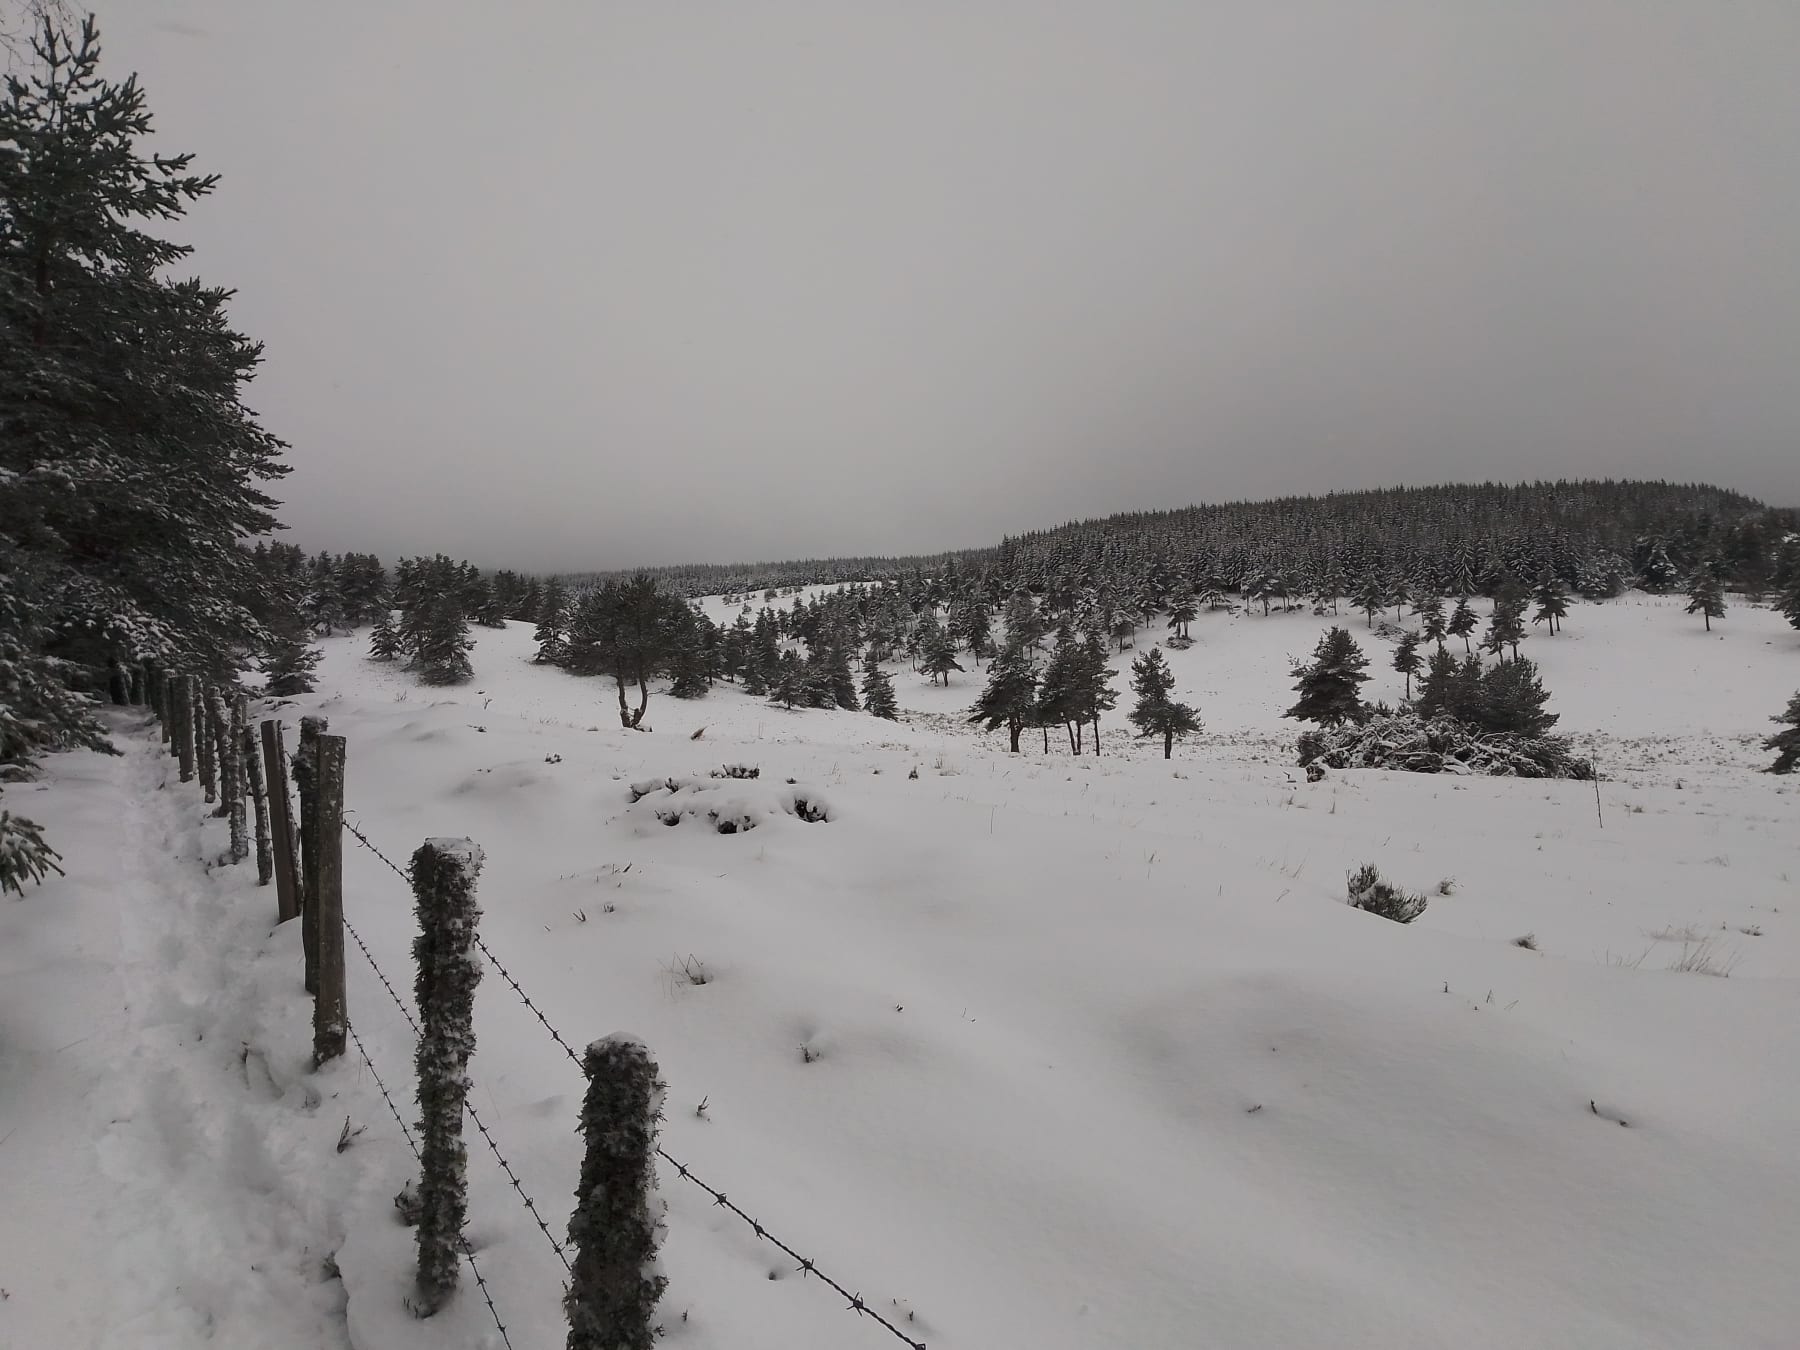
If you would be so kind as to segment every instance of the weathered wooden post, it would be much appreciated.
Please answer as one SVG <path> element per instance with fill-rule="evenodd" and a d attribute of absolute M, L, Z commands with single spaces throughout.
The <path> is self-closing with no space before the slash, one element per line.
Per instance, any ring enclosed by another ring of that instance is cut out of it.
<path fill-rule="evenodd" d="M 656 1337 L 655 1308 L 667 1284 L 657 1262 L 666 1208 L 655 1192 L 654 1149 L 663 1096 L 656 1064 L 641 1041 L 616 1034 L 589 1044 L 582 1063 L 589 1081 L 580 1124 L 587 1144 L 568 1237 L 576 1250 L 565 1305 L 569 1323 L 567 1350 L 652 1350 Z"/>
<path fill-rule="evenodd" d="M 195 774 L 194 707 L 195 698 L 194 693 L 195 677 L 185 674 L 178 677 L 175 700 L 178 729 L 175 751 L 179 760 L 179 781 L 184 783 L 193 781 Z"/>
<path fill-rule="evenodd" d="M 342 830 L 346 741 L 342 736 L 317 735 L 314 745 L 316 833 L 315 846 L 316 884 L 307 913 L 315 918 L 316 978 L 314 1025 L 314 1067 L 345 1053 L 347 1020 L 344 933 L 342 898 Z"/>
<path fill-rule="evenodd" d="M 299 829 L 300 872 L 297 893 L 301 922 L 305 972 L 304 989 L 316 996 L 318 992 L 318 849 L 320 818 L 317 796 L 317 746 L 328 725 L 327 718 L 308 716 L 301 719 L 299 746 L 293 759 L 292 770 L 299 803 Z"/>
<path fill-rule="evenodd" d="M 410 872 L 420 930 L 413 947 L 418 969 L 414 988 L 422 1028 L 416 1054 L 420 1116 L 420 1163 L 417 1290 L 415 1309 L 421 1317 L 435 1313 L 455 1290 L 460 1268 L 459 1242 L 466 1211 L 466 1153 L 462 1136 L 462 1121 L 469 1083 L 466 1070 L 475 1045 L 472 1022 L 473 996 L 482 971 L 472 948 L 480 911 L 474 894 L 483 859 L 480 847 L 468 839 L 436 838 L 427 840 L 412 856 Z"/>
<path fill-rule="evenodd" d="M 193 715 L 196 727 L 199 766 L 204 800 L 207 804 L 215 803 L 217 796 L 215 783 L 216 773 L 215 739 L 211 709 L 216 696 L 212 685 L 196 682 L 194 693 Z"/>
<path fill-rule="evenodd" d="M 287 788 L 280 723 L 272 719 L 262 721 L 260 728 L 262 756 L 272 856 L 271 860 L 277 895 L 277 922 L 286 922 L 299 914 L 293 816 Z"/>
<path fill-rule="evenodd" d="M 142 707 L 146 705 L 148 693 L 148 672 L 146 664 L 140 660 L 131 667 L 130 678 L 129 700 L 132 706 Z"/>
<path fill-rule="evenodd" d="M 248 695 L 238 694 L 233 703 L 233 728 L 245 781 L 245 792 L 253 814 L 258 880 L 259 887 L 269 885 L 273 878 L 273 853 L 271 848 L 269 805 L 263 762 L 256 739 L 249 728 Z"/>
<path fill-rule="evenodd" d="M 244 699 L 240 696 L 232 699 L 229 712 L 223 699 L 219 699 L 215 712 L 221 732 L 220 742 L 222 806 L 229 820 L 229 855 L 233 863 L 243 862 L 250 855 L 245 792 L 245 757 L 242 749 L 247 739 Z"/>

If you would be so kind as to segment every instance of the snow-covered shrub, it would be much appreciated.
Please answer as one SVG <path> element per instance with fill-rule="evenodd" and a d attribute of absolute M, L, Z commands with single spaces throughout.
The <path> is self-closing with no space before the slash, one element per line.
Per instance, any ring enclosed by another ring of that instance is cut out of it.
<path fill-rule="evenodd" d="M 657 1195 L 653 1163 L 657 1124 L 662 1118 L 663 1086 L 658 1080 L 658 1067 L 640 1040 L 615 1034 L 588 1045 L 583 1066 L 589 1081 L 580 1121 L 586 1147 L 568 1238 L 576 1250 L 565 1306 L 569 1321 L 568 1350 L 652 1350 L 657 1333 L 655 1308 L 667 1284 L 656 1255 L 665 1230 L 665 1205 Z"/>
<path fill-rule="evenodd" d="M 1591 780 L 1595 774 L 1591 762 L 1574 754 L 1565 738 L 1479 731 L 1450 717 L 1424 719 L 1407 709 L 1373 716 L 1363 722 L 1307 730 L 1298 739 L 1299 763 L 1304 766 L 1320 765 L 1331 768 L 1375 768 L 1419 772 Z"/>
<path fill-rule="evenodd" d="M 709 777 L 716 779 L 745 780 L 754 780 L 760 777 L 760 767 L 741 764 L 728 764 L 709 772 Z"/>
<path fill-rule="evenodd" d="M 1428 902 L 1425 895 L 1407 892 L 1382 879 L 1374 864 L 1365 864 L 1357 871 L 1347 874 L 1349 905 L 1399 923 L 1411 923 L 1425 912 Z"/>

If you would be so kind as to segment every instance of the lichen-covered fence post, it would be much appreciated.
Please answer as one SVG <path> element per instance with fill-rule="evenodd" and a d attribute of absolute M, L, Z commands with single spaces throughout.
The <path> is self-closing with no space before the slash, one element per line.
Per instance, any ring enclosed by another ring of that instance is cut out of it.
<path fill-rule="evenodd" d="M 225 803 L 228 813 L 231 861 L 236 863 L 247 859 L 250 847 L 246 803 L 247 757 L 245 753 L 247 738 L 245 701 L 241 695 L 230 700 L 229 709 L 222 703 L 217 714 L 224 733 L 222 739 L 222 770 L 226 786 Z"/>
<path fill-rule="evenodd" d="M 291 800 L 288 793 L 281 723 L 271 719 L 262 721 L 260 728 L 264 773 L 267 786 L 274 873 L 277 895 L 277 923 L 290 921 L 299 914 L 299 880 L 295 857 L 295 826 Z"/>
<path fill-rule="evenodd" d="M 314 1020 L 314 1066 L 343 1055 L 346 1047 L 346 981 L 342 892 L 342 823 L 346 742 L 342 736 L 318 735 L 314 749 L 316 805 L 316 884 L 310 912 L 315 915 L 316 953 L 316 980 Z"/>
<path fill-rule="evenodd" d="M 417 965 L 415 993 L 422 1028 L 416 1054 L 420 1116 L 420 1163 L 417 1291 L 412 1306 L 419 1317 L 435 1314 L 455 1290 L 460 1269 L 460 1237 L 466 1211 L 466 1152 L 461 1129 L 468 1088 L 467 1065 L 474 1049 L 473 998 L 482 971 L 472 948 L 480 912 L 476 899 L 476 885 L 483 859 L 481 848 L 468 839 L 436 838 L 427 840 L 412 856 L 410 872 L 420 930 L 413 947 Z"/>
<path fill-rule="evenodd" d="M 304 967 L 304 987 L 307 993 L 317 994 L 318 935 L 317 862 L 320 817 L 317 805 L 316 760 L 318 738 L 327 731 L 327 719 L 314 716 L 302 717 L 298 749 L 293 757 L 292 774 L 296 787 L 299 805 L 298 835 L 300 870 L 296 899 L 300 911 Z"/>
<path fill-rule="evenodd" d="M 566 1350 L 652 1350 L 657 1332 L 654 1311 L 667 1283 L 657 1259 L 666 1208 L 656 1191 L 654 1164 L 656 1129 L 662 1115 L 663 1090 L 657 1066 L 641 1040 L 615 1034 L 589 1044 L 583 1059 L 588 1082 L 581 1120 L 586 1149 L 568 1237 L 576 1250 L 565 1306 L 570 1324 Z"/>
<path fill-rule="evenodd" d="M 254 814 L 258 885 L 269 885 L 273 878 L 274 868 L 271 838 L 270 805 L 264 773 L 264 759 L 248 727 L 248 696 L 240 694 L 233 703 L 233 724 L 238 744 L 238 750 L 245 773 L 247 790 Z"/>
<path fill-rule="evenodd" d="M 195 682 L 192 714 L 196 729 L 198 755 L 204 802 L 210 804 L 216 801 L 215 772 L 216 768 L 215 737 L 211 710 L 217 694 L 211 685 Z"/>
<path fill-rule="evenodd" d="M 177 726 L 176 743 L 174 749 L 179 761 L 179 781 L 185 783 L 193 781 L 195 772 L 194 718 L 193 714 L 195 677 L 185 674 L 177 677 L 175 693 L 175 714 Z"/>
<path fill-rule="evenodd" d="M 229 715 L 225 694 L 217 688 L 209 686 L 206 692 L 205 709 L 205 722 L 212 745 L 218 783 L 218 803 L 212 815 L 221 818 L 229 818 L 233 787 L 230 761 L 231 757 L 229 742 Z"/>

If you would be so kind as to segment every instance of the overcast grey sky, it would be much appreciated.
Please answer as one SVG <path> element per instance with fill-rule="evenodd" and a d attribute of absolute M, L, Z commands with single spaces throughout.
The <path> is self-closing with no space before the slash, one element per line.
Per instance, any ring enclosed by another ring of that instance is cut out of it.
<path fill-rule="evenodd" d="M 269 351 L 251 401 L 293 448 L 285 517 L 308 548 L 451 551 L 489 564 L 541 568 L 937 549 L 1107 511 L 1404 482 L 1570 475 L 1704 477 L 1785 504 L 1800 504 L 1800 12 L 1795 0 L 1094 0 L 641 0 L 414 0 L 114 0 L 99 9 L 113 73 L 142 72 L 165 147 L 193 150 L 224 182 L 183 227 L 205 278 L 240 289 L 235 316 Z"/>

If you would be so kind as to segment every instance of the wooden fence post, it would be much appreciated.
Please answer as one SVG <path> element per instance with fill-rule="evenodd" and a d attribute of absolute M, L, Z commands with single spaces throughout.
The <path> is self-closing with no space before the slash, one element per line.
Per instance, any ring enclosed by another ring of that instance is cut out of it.
<path fill-rule="evenodd" d="M 294 829 L 290 799 L 288 794 L 280 723 L 272 719 L 262 721 L 260 728 L 262 755 L 271 840 L 273 873 L 277 895 L 277 923 L 293 919 L 299 913 L 295 862 Z"/>
<path fill-rule="evenodd" d="M 197 683 L 195 687 L 194 716 L 196 727 L 198 758 L 204 801 L 210 805 L 217 800 L 215 741 L 211 710 L 215 692 L 210 684 Z"/>
<path fill-rule="evenodd" d="M 566 1350 L 652 1350 L 657 1335 L 655 1309 L 667 1283 L 656 1261 L 665 1208 L 656 1191 L 653 1156 L 663 1097 L 657 1066 L 644 1045 L 632 1037 L 613 1035 L 589 1044 L 582 1063 L 589 1082 L 580 1119 L 586 1147 L 568 1238 L 576 1250 L 564 1306 L 570 1323 Z"/>
<path fill-rule="evenodd" d="M 233 863 L 243 862 L 250 855 L 245 792 L 245 761 L 243 747 L 247 739 L 244 701 L 241 696 L 232 699 L 229 712 L 223 699 L 219 699 L 215 714 L 221 730 L 220 748 L 223 807 L 229 822 L 229 855 Z"/>
<path fill-rule="evenodd" d="M 175 750 L 179 760 L 179 781 L 184 783 L 193 781 L 195 774 L 194 709 L 194 693 L 195 677 L 185 674 L 178 677 L 175 702 L 178 727 Z"/>
<path fill-rule="evenodd" d="M 264 759 L 248 726 L 248 695 L 238 694 L 233 707 L 233 727 L 238 739 L 239 753 L 245 773 L 246 789 L 253 809 L 258 880 L 259 887 L 269 885 L 273 879 L 274 867 L 270 828 L 270 807 L 264 772 Z"/>
<path fill-rule="evenodd" d="M 345 1053 L 347 1020 L 344 933 L 342 898 L 342 826 L 346 742 L 342 736 L 319 735 L 315 739 L 313 757 L 316 824 L 315 857 L 316 888 L 309 897 L 308 915 L 314 918 L 316 977 L 314 1024 L 314 1067 Z"/>
<path fill-rule="evenodd" d="M 482 849 L 468 839 L 429 838 L 412 856 L 410 873 L 421 931 L 414 948 L 418 964 L 415 992 L 422 1028 L 416 1054 L 420 1116 L 420 1162 L 417 1293 L 416 1308 L 423 1317 L 436 1312 L 455 1290 L 461 1265 L 460 1238 L 466 1211 L 466 1153 L 462 1140 L 462 1120 L 469 1084 L 466 1069 L 475 1044 L 472 1022 L 473 997 L 482 969 L 474 959 L 473 942 L 480 913 L 474 893 L 482 862 Z"/>
<path fill-rule="evenodd" d="M 318 807 L 316 758 L 319 738 L 327 730 L 328 720 L 314 715 L 301 718 L 299 746 L 293 758 L 292 769 L 299 805 L 299 828 L 300 871 L 297 898 L 301 918 L 305 991 L 316 996 L 318 992 L 318 849 L 320 818 Z"/>

